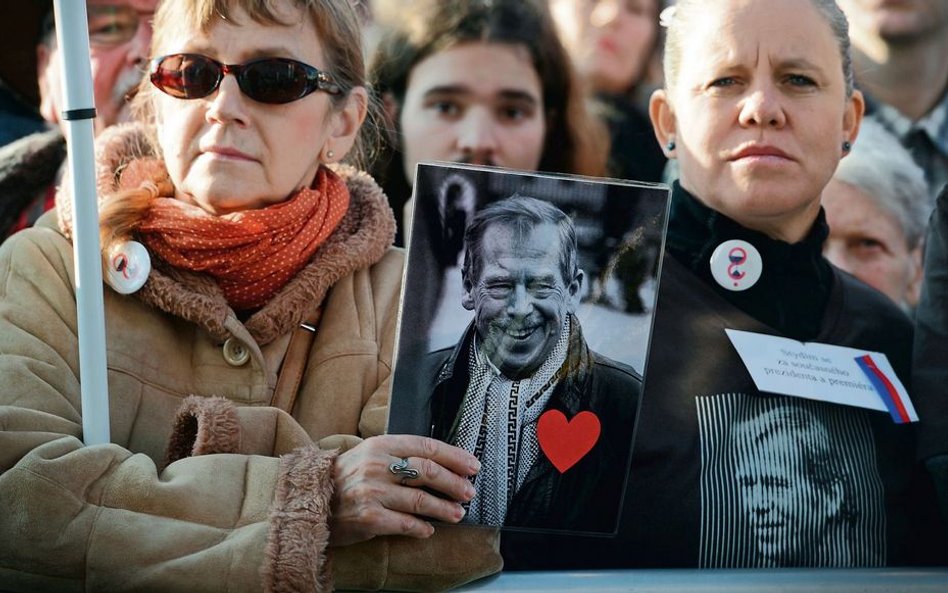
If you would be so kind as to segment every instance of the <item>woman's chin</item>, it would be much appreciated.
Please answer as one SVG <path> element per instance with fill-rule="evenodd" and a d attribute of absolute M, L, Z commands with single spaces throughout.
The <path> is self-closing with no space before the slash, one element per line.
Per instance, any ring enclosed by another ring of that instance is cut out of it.
<path fill-rule="evenodd" d="M 219 216 L 250 210 L 262 208 L 266 206 L 268 202 L 260 197 L 248 196 L 242 196 L 238 194 L 231 193 L 221 194 L 214 193 L 201 196 L 194 196 L 192 203 L 198 207 L 212 215 Z"/>
<path fill-rule="evenodd" d="M 773 178 L 756 177 L 740 179 L 733 187 L 733 192 L 726 198 L 737 208 L 759 216 L 777 215 L 782 212 L 792 212 L 806 209 L 814 203 L 819 202 L 820 192 L 809 184 L 799 184 L 800 178 L 787 178 L 776 176 Z"/>
<path fill-rule="evenodd" d="M 179 198 L 201 208 L 207 212 L 218 216 L 242 211 L 262 208 L 283 200 L 273 198 L 272 192 L 267 192 L 263 187 L 256 191 L 255 184 L 249 181 L 237 178 L 223 179 L 218 178 L 218 182 L 196 188 L 189 192 L 179 192 Z"/>

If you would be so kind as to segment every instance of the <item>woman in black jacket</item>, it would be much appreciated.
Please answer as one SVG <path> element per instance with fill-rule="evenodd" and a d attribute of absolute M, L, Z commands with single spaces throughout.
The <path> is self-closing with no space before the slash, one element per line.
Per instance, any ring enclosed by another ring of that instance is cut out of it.
<path fill-rule="evenodd" d="M 821 192 L 856 139 L 863 112 L 863 97 L 853 88 L 846 19 L 832 0 L 680 0 L 668 31 L 665 59 L 665 88 L 653 93 L 649 113 L 667 156 L 678 160 L 682 177 L 674 186 L 662 277 L 619 537 L 606 543 L 570 541 L 573 553 L 557 556 L 552 540 L 541 558 L 529 558 L 507 538 L 507 566 L 536 567 L 556 565 L 719 568 L 779 566 L 858 567 L 937 562 L 924 552 L 938 549 L 930 485 L 915 462 L 915 424 L 897 424 L 884 412 L 759 391 L 728 337 L 728 328 L 885 354 L 901 381 L 908 382 L 912 336 L 910 320 L 882 295 L 829 264 L 820 254 L 828 229 L 820 203 Z M 821 436 L 817 453 L 808 434 Z"/>

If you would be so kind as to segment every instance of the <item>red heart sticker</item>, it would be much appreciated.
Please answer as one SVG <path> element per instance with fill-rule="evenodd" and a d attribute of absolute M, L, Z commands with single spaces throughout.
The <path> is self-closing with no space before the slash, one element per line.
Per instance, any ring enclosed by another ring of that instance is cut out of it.
<path fill-rule="evenodd" d="M 537 427 L 537 435 L 540 446 L 545 455 L 560 472 L 564 473 L 590 452 L 598 440 L 601 430 L 601 425 L 599 419 L 593 412 L 583 411 L 575 415 L 571 420 L 567 420 L 564 414 L 558 410 L 549 410 L 540 416 Z"/>

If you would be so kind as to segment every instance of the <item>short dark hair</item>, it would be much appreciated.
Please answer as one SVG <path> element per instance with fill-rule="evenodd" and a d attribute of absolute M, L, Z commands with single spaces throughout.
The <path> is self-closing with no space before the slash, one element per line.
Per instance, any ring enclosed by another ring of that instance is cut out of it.
<path fill-rule="evenodd" d="M 464 235 L 465 252 L 462 268 L 462 277 L 465 283 L 472 283 L 480 276 L 482 265 L 481 261 L 483 236 L 491 226 L 502 225 L 516 230 L 518 236 L 523 236 L 538 226 L 547 223 L 556 225 L 559 232 L 560 264 L 561 273 L 564 283 L 568 286 L 578 271 L 577 241 L 573 220 L 556 206 L 548 202 L 536 198 L 515 194 L 510 197 L 490 204 L 475 214 Z"/>
<path fill-rule="evenodd" d="M 371 60 L 369 77 L 375 92 L 392 97 L 397 105 L 402 106 L 413 67 L 426 58 L 464 42 L 498 43 L 525 46 L 541 83 L 546 122 L 546 135 L 538 170 L 593 175 L 604 175 L 608 149 L 608 135 L 603 125 L 595 119 L 586 104 L 584 93 L 569 56 L 559 37 L 545 0 L 414 0 L 398 16 L 398 22 L 387 23 L 386 31 L 379 43 Z M 390 142 L 400 147 L 399 130 L 395 130 Z M 396 149 L 394 157 L 400 159 L 400 152 Z"/>

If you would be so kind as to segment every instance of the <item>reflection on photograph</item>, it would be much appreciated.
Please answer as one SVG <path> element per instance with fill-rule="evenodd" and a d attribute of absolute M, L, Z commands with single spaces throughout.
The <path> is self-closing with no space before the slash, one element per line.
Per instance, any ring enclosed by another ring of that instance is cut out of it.
<path fill-rule="evenodd" d="M 610 528 L 599 522 L 603 493 L 595 486 L 603 470 L 614 471 L 605 464 L 609 441 L 630 439 L 635 409 L 631 404 L 641 389 L 641 380 L 631 368 L 590 351 L 575 313 L 583 283 L 583 271 L 578 267 L 575 231 L 571 220 L 557 207 L 531 197 L 516 196 L 492 203 L 475 216 L 465 234 L 462 305 L 476 316 L 456 346 L 431 353 L 437 373 L 431 399 L 433 436 L 464 448 L 482 460 L 491 460 L 474 479 L 476 493 L 464 521 L 489 525 L 543 525 L 567 519 L 554 514 L 552 509 L 574 507 L 568 526 L 578 529 Z M 537 433 L 539 415 L 550 409 L 563 411 L 569 418 L 584 410 L 597 415 L 619 411 L 618 424 L 628 426 L 599 443 L 569 473 L 569 477 L 589 482 L 583 497 L 558 489 L 564 476 L 541 454 Z"/>
<path fill-rule="evenodd" d="M 427 172 L 420 167 L 405 289 L 389 431 L 427 434 L 472 452 L 483 463 L 480 473 L 472 479 L 477 494 L 467 507 L 466 522 L 484 525 L 610 533 L 616 529 L 642 378 L 626 361 L 615 360 L 590 345 L 581 307 L 606 308 L 592 296 L 584 263 L 604 262 L 595 273 L 600 282 L 618 282 L 603 271 L 618 254 L 634 252 L 630 240 L 661 236 L 668 190 L 649 188 L 655 199 L 636 208 L 634 197 L 641 187 L 618 187 L 611 197 L 626 199 L 627 229 L 613 231 L 612 250 L 604 254 L 602 229 L 577 224 L 575 212 L 585 197 L 606 192 L 601 182 L 570 180 L 567 187 L 577 190 L 578 200 L 556 203 L 533 183 L 492 193 L 491 186 L 503 186 L 492 177 L 511 177 L 510 172 L 471 170 Z M 656 269 L 659 250 L 642 249 L 643 281 Z M 637 298 L 635 310 L 654 311 L 654 297 Z M 600 241 L 582 248 L 584 232 Z M 467 314 L 440 316 L 447 306 Z M 472 207 L 472 187 L 479 191 Z M 463 223 L 463 240 L 456 241 Z"/>

